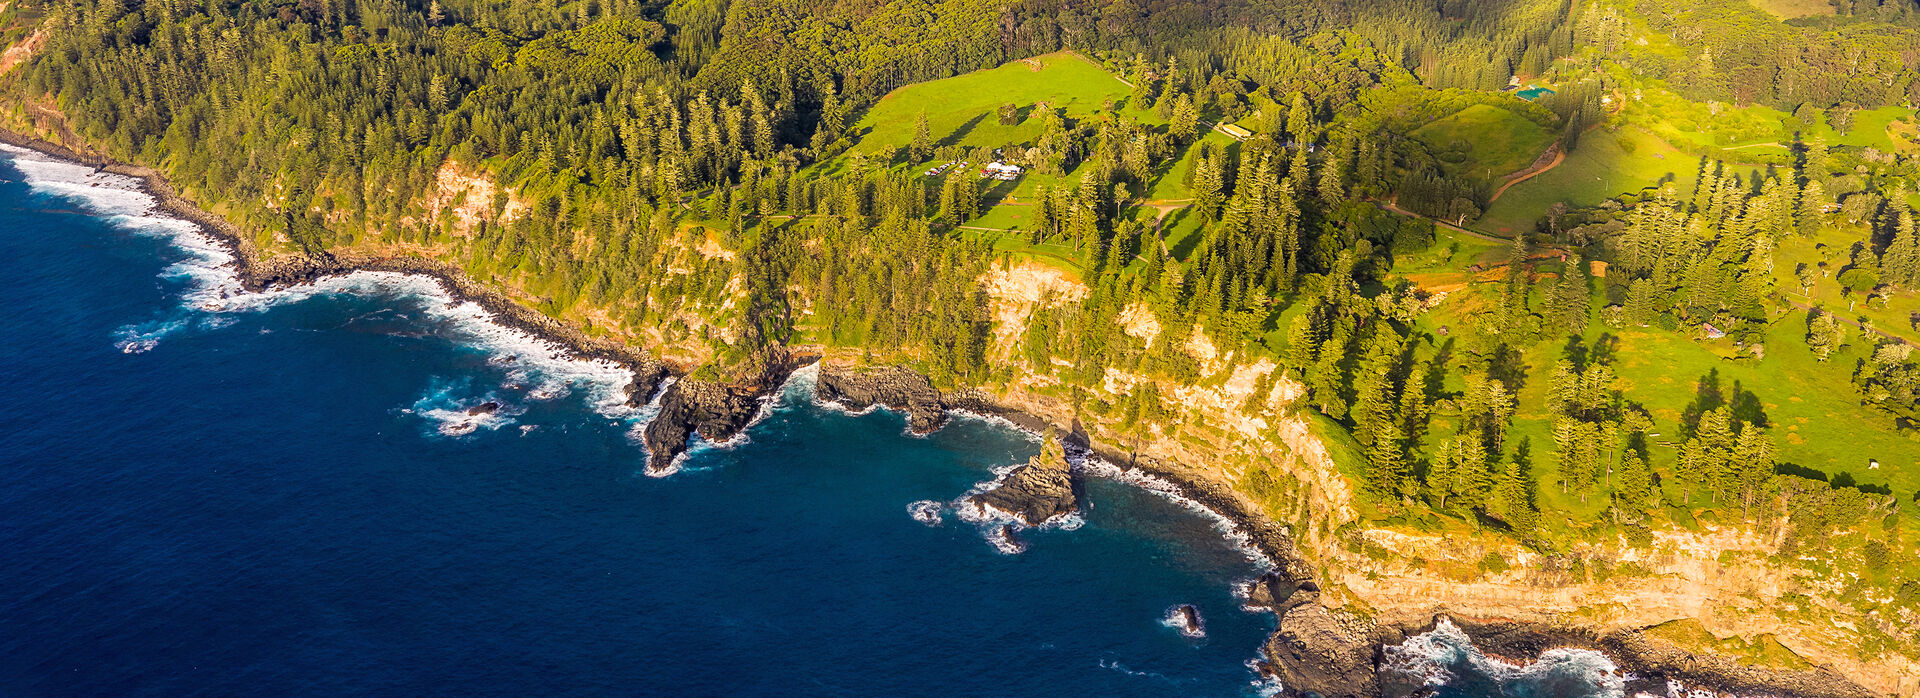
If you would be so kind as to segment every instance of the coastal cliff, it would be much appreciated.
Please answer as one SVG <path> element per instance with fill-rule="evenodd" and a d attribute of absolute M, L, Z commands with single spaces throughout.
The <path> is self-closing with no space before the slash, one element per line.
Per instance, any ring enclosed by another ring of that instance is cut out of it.
<path fill-rule="evenodd" d="M 1334 593 L 1322 593 L 1322 580 L 1341 577 L 1338 557 L 1326 554 L 1341 522 L 1336 515 L 1350 496 L 1325 450 L 1302 421 L 1283 412 L 1291 386 L 1279 379 L 1265 396 L 1254 385 L 1274 367 L 1245 371 L 1226 362 L 1213 373 L 1227 376 L 1217 387 L 1184 386 L 1183 404 L 1223 425 L 1233 438 L 1211 444 L 1160 433 L 1144 440 L 1108 420 L 1083 420 L 1077 408 L 1017 377 L 1012 384 L 940 391 L 925 376 L 900 366 L 853 372 L 843 358 L 821 372 L 820 397 L 856 408 L 881 404 L 907 413 L 910 428 L 920 433 L 938 429 L 952 408 L 1002 415 L 1028 428 L 1060 427 L 1066 439 L 1123 471 L 1139 472 L 1169 482 L 1184 496 L 1230 519 L 1277 568 L 1266 584 L 1265 602 L 1278 616 L 1276 632 L 1265 648 L 1267 667 L 1292 690 L 1329 696 L 1378 694 L 1378 646 L 1400 640 L 1426 623 L 1404 613 L 1368 617 L 1348 610 L 1381 600 L 1342 582 Z M 796 369 L 822 357 L 820 352 L 782 350 L 756 359 L 751 370 L 736 379 L 690 380 L 685 371 L 620 342 L 596 338 L 467 278 L 456 268 L 426 258 L 344 251 L 262 256 L 232 226 L 178 196 L 155 171 L 110 162 L 34 138 L 8 134 L 5 140 L 141 179 L 169 213 L 198 223 L 233 250 L 242 284 L 250 290 L 294 285 L 357 271 L 389 271 L 434 277 L 454 295 L 485 305 L 498 322 L 550 340 L 579 357 L 612 361 L 633 370 L 629 399 L 644 403 L 670 375 L 683 376 L 660 395 L 661 415 L 646 427 L 650 471 L 668 469 L 694 436 L 725 442 L 749 425 L 764 399 Z M 1525 659 L 1551 646 L 1595 647 L 1646 674 L 1732 691 L 1848 697 L 1873 694 L 1826 669 L 1788 672 L 1741 666 L 1732 661 L 1688 652 L 1619 627 L 1631 619 L 1601 625 L 1549 618 L 1506 625 L 1474 624 L 1472 615 L 1450 615 L 1496 652 Z M 1280 462 L 1297 485 L 1295 500 L 1309 525 L 1286 525 L 1246 494 L 1239 480 L 1248 467 L 1224 452 L 1257 441 L 1256 456 Z M 1045 493 L 1059 489 L 1053 468 L 1030 468 Z M 1248 414 L 1235 403 L 1265 406 L 1258 414 Z M 1479 608 L 1490 618 L 1499 616 L 1499 608 Z M 1425 599 L 1429 607 L 1446 607 L 1439 599 Z"/>

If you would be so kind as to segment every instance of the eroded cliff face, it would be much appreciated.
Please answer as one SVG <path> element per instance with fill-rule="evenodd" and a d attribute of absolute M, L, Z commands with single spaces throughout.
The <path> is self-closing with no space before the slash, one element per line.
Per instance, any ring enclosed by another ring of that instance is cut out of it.
<path fill-rule="evenodd" d="M 1655 531 L 1652 545 L 1594 540 L 1558 557 L 1535 554 L 1496 534 L 1445 536 L 1365 525 L 1355 503 L 1355 489 L 1299 402 L 1305 391 L 1265 357 L 1247 357 L 1214 345 L 1204 328 L 1174 326 L 1143 305 L 1130 306 L 1116 319 L 1122 333 L 1144 343 L 1170 343 L 1193 359 L 1198 376 L 1173 382 L 1113 366 L 1089 390 L 1094 401 L 1076 406 L 1065 386 L 1072 363 L 1057 357 L 1043 366 L 1029 366 L 1018 349 L 1034 309 L 1061 309 L 1085 297 L 1086 287 L 1060 271 L 1029 263 L 983 277 L 995 318 L 990 356 L 998 365 L 1015 367 L 1005 382 L 941 391 L 912 370 L 893 368 L 884 381 L 836 384 L 823 370 L 822 393 L 854 408 L 880 403 L 906 411 L 915 430 L 935 430 L 952 407 L 1002 413 L 1037 429 L 1051 424 L 1082 437 L 1105 459 L 1169 478 L 1196 499 L 1242 523 L 1263 550 L 1275 558 L 1292 593 L 1273 596 L 1280 627 L 1267 649 L 1287 685 L 1333 695 L 1370 695 L 1373 647 L 1428 624 L 1435 613 L 1532 621 L 1534 627 L 1586 628 L 1588 635 L 1562 639 L 1663 660 L 1695 677 L 1704 669 L 1676 648 L 1632 631 L 1675 619 L 1693 618 L 1717 636 L 1770 634 L 1813 664 L 1829 667 L 1880 695 L 1920 696 L 1920 664 L 1891 651 L 1859 659 L 1867 620 L 1854 618 L 1837 579 L 1819 579 L 1771 562 L 1779 542 L 1752 529 Z M 429 274 L 493 308 L 502 320 L 563 341 L 585 356 L 615 360 L 636 368 L 634 401 L 645 402 L 670 373 L 683 375 L 660 397 L 662 413 L 646 431 L 652 469 L 668 469 L 694 436 L 725 441 L 749 425 L 766 395 L 815 355 L 805 349 L 779 352 L 702 381 L 684 376 L 713 359 L 712 346 L 617 323 L 621 308 L 576 307 L 559 320 L 533 311 L 512 279 L 469 280 L 435 251 L 372 245 L 315 256 L 252 249 L 245 233 L 178 198 L 147 169 L 111 165 L 88 153 L 64 154 L 145 178 L 175 213 L 202 223 L 234 244 L 250 286 L 289 284 L 363 268 Z M 696 229 L 681 231 L 667 273 L 689 273 L 694 264 L 736 265 L 738 256 Z M 432 208 L 458 222 L 490 212 L 468 207 L 489 194 L 473 174 L 454 171 Z M 677 307 L 675 320 L 729 340 L 725 327 L 706 325 L 740 300 L 744 287 L 730 280 L 713 307 Z M 1148 387 L 1157 392 L 1168 413 L 1131 422 L 1091 403 L 1113 405 Z M 1853 695 L 1828 674 L 1797 684 L 1749 680 L 1748 686 L 1795 686 L 1800 695 Z M 854 349 L 828 354 L 838 367 L 865 362 Z M 1479 569 L 1489 553 L 1500 555 L 1506 570 Z M 590 337 L 575 328 L 586 323 L 613 339 Z M 1637 572 L 1595 576 L 1596 566 Z M 912 362 L 911 351 L 878 362 Z"/>
<path fill-rule="evenodd" d="M 1920 695 L 1920 663 L 1893 650 L 1862 660 L 1864 620 L 1843 599 L 1844 580 L 1820 578 L 1778 560 L 1780 522 L 1688 530 L 1654 529 L 1651 541 L 1584 541 L 1562 554 L 1542 555 L 1492 531 L 1445 535 L 1371 525 L 1358 511 L 1354 479 L 1343 473 L 1301 400 L 1306 390 L 1264 357 L 1243 357 L 1214 347 L 1200 327 L 1177 339 L 1201 370 L 1193 381 L 1174 382 L 1108 367 L 1090 396 L 1112 405 L 1151 385 L 1172 413 L 1134 425 L 1070 404 L 1060 388 L 1071 365 L 1025 366 L 1006 385 L 988 389 L 993 403 L 1082 429 L 1105 457 L 1192 482 L 1222 484 L 1226 497 L 1281 527 L 1314 573 L 1311 600 L 1277 608 L 1280 629 L 1267 649 L 1285 684 L 1303 687 L 1364 687 L 1353 695 L 1369 695 L 1376 687 L 1357 678 L 1372 671 L 1373 655 L 1347 647 L 1394 641 L 1431 624 L 1435 615 L 1525 621 L 1527 627 L 1580 629 L 1559 639 L 1661 667 L 1667 676 L 1701 686 L 1796 695 Z M 1812 666 L 1755 664 L 1747 658 L 1712 657 L 1713 646 L 1683 646 L 1638 631 L 1679 619 L 1694 619 L 1716 637 L 1779 642 Z M 1169 341 L 1162 322 L 1141 306 L 1121 313 L 1122 332 L 1145 341 Z M 1003 323 L 1032 308 L 1025 296 L 995 296 Z M 1025 326 L 997 327 L 1007 346 L 1015 345 Z M 1010 350 L 1003 360 L 1023 363 Z"/>

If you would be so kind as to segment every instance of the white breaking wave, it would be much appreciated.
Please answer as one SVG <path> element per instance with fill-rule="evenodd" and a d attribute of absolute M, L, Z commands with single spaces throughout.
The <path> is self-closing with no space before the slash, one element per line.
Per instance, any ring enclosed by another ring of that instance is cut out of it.
<path fill-rule="evenodd" d="M 1003 554 L 1012 555 L 1020 554 L 1026 550 L 1026 543 L 1015 538 L 1010 532 L 1017 529 L 1010 525 L 992 527 L 985 535 L 986 539 L 995 549 Z"/>
<path fill-rule="evenodd" d="M 1000 426 L 1020 434 L 1028 440 L 1034 443 L 1040 443 L 1045 439 L 1041 434 L 1025 428 L 1007 418 L 997 415 L 980 413 L 965 409 L 955 408 L 949 410 L 949 418 L 957 420 L 971 420 Z"/>
<path fill-rule="evenodd" d="M 496 322 L 492 314 L 477 303 L 458 300 L 434 278 L 390 272 L 356 272 L 296 286 L 249 293 L 242 288 L 231 252 L 196 223 L 166 214 L 137 178 L 100 171 L 84 165 L 59 160 L 31 150 L 0 144 L 0 150 L 33 190 L 69 199 L 85 210 L 131 233 L 163 238 L 186 256 L 162 270 L 161 277 L 185 283 L 180 305 L 169 317 L 125 326 L 115 332 L 115 346 L 131 355 L 154 350 L 166 336 L 191 328 L 210 330 L 233 324 L 235 314 L 257 312 L 319 296 L 350 295 L 415 299 L 425 310 L 426 318 L 452 340 L 491 354 L 496 363 L 519 365 L 524 371 L 516 381 L 529 384 L 531 400 L 556 399 L 580 390 L 594 411 L 611 419 L 637 422 L 649 419 L 657 410 L 629 406 L 625 392 L 634 375 L 616 362 L 574 358 L 560 345 Z M 511 417 L 504 410 L 481 419 L 457 419 L 446 411 L 450 405 L 424 406 L 418 403 L 410 411 L 434 421 L 442 433 L 495 429 Z M 430 389 L 424 400 L 432 403 L 436 391 Z"/>
<path fill-rule="evenodd" d="M 449 380 L 436 378 L 432 382 L 432 388 L 410 408 L 402 411 L 421 417 L 435 426 L 435 431 L 444 436 L 455 437 L 468 435 L 480 430 L 494 431 L 513 423 L 513 417 L 523 413 L 525 409 L 505 403 L 502 397 L 490 392 L 478 397 L 465 396 L 471 382 L 467 380 Z"/>
<path fill-rule="evenodd" d="M 1178 486 L 1169 481 L 1135 469 L 1127 469 L 1100 458 L 1087 449 L 1063 445 L 1066 458 L 1075 472 L 1117 481 L 1139 488 L 1173 502 L 1211 521 L 1214 528 L 1263 572 L 1275 568 L 1274 561 L 1255 545 L 1252 538 L 1234 521 L 1205 505 L 1182 494 Z M 1043 435 L 1003 417 L 954 408 L 950 413 L 953 417 L 975 420 L 999 425 L 1022 434 L 1036 443 L 1044 439 Z M 968 495 L 975 494 L 990 486 L 1014 466 L 995 469 L 996 479 L 992 482 L 978 484 Z M 1004 512 L 979 510 L 992 507 L 972 507 L 983 518 L 1012 517 Z M 1073 521 L 1061 527 L 1070 530 L 1079 528 L 1085 521 L 1073 513 Z M 968 514 L 956 504 L 956 510 L 965 519 Z"/>
<path fill-rule="evenodd" d="M 1262 676 L 1261 660 L 1251 659 L 1246 661 L 1246 666 L 1256 677 L 1249 684 L 1251 694 L 1260 698 L 1274 698 L 1283 694 L 1286 690 L 1284 685 L 1277 676 Z"/>
<path fill-rule="evenodd" d="M 1505 686 L 1527 684 L 1529 694 L 1565 696 L 1569 698 L 1619 698 L 1624 696 L 1627 677 L 1605 654 L 1593 650 L 1560 648 L 1545 651 L 1533 663 L 1515 664 L 1486 656 L 1452 621 L 1442 616 L 1433 630 L 1410 638 L 1401 645 L 1384 647 L 1384 666 L 1405 676 L 1420 680 L 1429 688 L 1452 685 L 1466 674 L 1470 680 L 1491 682 L 1505 693 Z"/>
<path fill-rule="evenodd" d="M 1276 563 L 1254 544 L 1252 537 L 1243 530 L 1237 522 L 1193 499 L 1184 495 L 1178 486 L 1168 480 L 1134 469 L 1127 469 L 1107 461 L 1081 449 L 1069 449 L 1067 453 L 1070 463 L 1083 473 L 1121 482 L 1143 490 L 1172 502 L 1211 521 L 1213 527 L 1262 572 L 1273 569 Z"/>
<path fill-rule="evenodd" d="M 1098 666 L 1132 677 L 1147 679 L 1175 686 L 1182 686 L 1191 683 L 1192 679 L 1169 676 L 1160 672 L 1133 669 L 1116 660 L 1102 658 L 1098 662 Z"/>
<path fill-rule="evenodd" d="M 1187 626 L 1185 616 L 1182 611 L 1182 607 L 1177 605 L 1168 609 L 1167 614 L 1159 621 L 1162 626 L 1180 631 L 1182 635 L 1192 639 L 1205 638 L 1204 619 L 1199 616 L 1196 608 L 1195 615 L 1196 627 L 1190 630 Z"/>
<path fill-rule="evenodd" d="M 911 503 L 907 508 L 912 518 L 931 527 L 936 527 L 945 522 L 942 513 L 943 505 L 939 502 L 931 500 L 922 500 Z"/>

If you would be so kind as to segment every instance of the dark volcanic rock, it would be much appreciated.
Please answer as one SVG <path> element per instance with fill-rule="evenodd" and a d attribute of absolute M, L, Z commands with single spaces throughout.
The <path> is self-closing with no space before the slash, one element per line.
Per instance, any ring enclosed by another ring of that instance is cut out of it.
<path fill-rule="evenodd" d="M 686 450 L 690 438 L 696 432 L 710 441 L 724 441 L 736 435 L 751 421 L 759 406 L 756 391 L 702 381 L 684 380 L 673 384 L 662 397 L 659 413 L 648 425 L 645 431 L 645 440 L 650 452 L 649 471 L 659 471 L 670 467 L 674 459 Z"/>
<path fill-rule="evenodd" d="M 1324 607 L 1316 603 L 1305 603 L 1292 608 L 1281 615 L 1278 629 L 1267 643 L 1268 666 L 1293 694 L 1317 694 L 1326 698 L 1358 698 L 1379 695 L 1375 672 L 1375 644 L 1368 635 L 1349 628 Z"/>
<path fill-rule="evenodd" d="M 1692 687 L 1739 695 L 1779 695 L 1806 698 L 1867 698 L 1875 694 L 1827 669 L 1787 670 L 1748 666 L 1723 656 L 1696 654 L 1633 630 L 1599 634 L 1590 630 L 1531 623 L 1501 621 L 1481 622 L 1455 617 L 1451 620 L 1466 633 L 1482 651 L 1499 656 L 1527 659 L 1557 647 L 1583 647 L 1602 650 L 1636 678 L 1627 685 L 1629 695 L 1637 691 L 1664 695 L 1668 678 Z"/>
<path fill-rule="evenodd" d="M 1276 571 L 1267 573 L 1247 584 L 1246 594 L 1249 606 L 1268 609 L 1277 614 L 1283 614 L 1297 606 L 1318 601 L 1318 588 L 1311 580 L 1296 580 L 1288 575 Z"/>
<path fill-rule="evenodd" d="M 479 405 L 473 406 L 466 411 L 467 415 L 472 416 L 478 416 L 490 414 L 496 412 L 502 407 L 501 403 L 493 401 L 488 401 Z"/>
<path fill-rule="evenodd" d="M 903 367 L 880 367 L 860 370 L 822 366 L 815 392 L 819 399 L 840 404 L 851 410 L 860 411 L 874 405 L 881 405 L 907 414 L 910 429 L 916 433 L 929 433 L 943 425 L 947 418 L 947 407 L 940 393 L 926 377 Z"/>
<path fill-rule="evenodd" d="M 1003 476 L 993 488 L 969 497 L 972 502 L 1011 514 L 1028 526 L 1038 526 L 1055 517 L 1071 513 L 1078 507 L 1071 469 L 1057 438 L 1049 431 L 1042 452 Z"/>
<path fill-rule="evenodd" d="M 1204 628 L 1196 607 L 1190 604 L 1183 604 L 1174 608 L 1174 617 L 1183 633 L 1190 637 L 1204 637 Z"/>
<path fill-rule="evenodd" d="M 690 379 L 674 382 L 660 398 L 660 411 L 645 429 L 645 441 L 650 453 L 647 470 L 657 472 L 669 468 L 675 458 L 685 451 L 692 435 L 696 433 L 710 441 L 725 441 L 735 436 L 749 424 L 760 408 L 760 398 L 778 389 L 795 369 L 815 360 L 815 355 L 777 351 L 761 358 L 761 369 L 750 379 L 734 384 L 724 384 Z M 630 387 L 630 399 L 639 399 L 639 388 Z M 652 378 L 654 386 L 663 378 L 663 374 Z"/>

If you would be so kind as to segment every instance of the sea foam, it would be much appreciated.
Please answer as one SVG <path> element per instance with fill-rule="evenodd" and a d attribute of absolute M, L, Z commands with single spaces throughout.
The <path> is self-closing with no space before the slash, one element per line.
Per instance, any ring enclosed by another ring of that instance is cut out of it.
<path fill-rule="evenodd" d="M 1492 691 L 1499 695 L 1550 695 L 1571 698 L 1618 698 L 1624 696 L 1627 677 L 1604 653 L 1585 649 L 1556 648 L 1545 651 L 1533 662 L 1516 664 L 1487 656 L 1473 644 L 1469 636 L 1448 619 L 1442 616 L 1433 630 L 1409 638 L 1402 644 L 1383 648 L 1383 666 L 1433 689 L 1444 687 L 1477 692 Z M 1464 681 L 1472 682 L 1474 687 L 1456 685 Z"/>
<path fill-rule="evenodd" d="M 236 314 L 256 312 L 321 296 L 348 295 L 410 299 L 422 308 L 430 324 L 447 339 L 491 354 L 495 363 L 510 362 L 520 367 L 517 381 L 526 383 L 530 400 L 555 399 L 579 391 L 590 408 L 608 419 L 640 423 L 657 414 L 657 406 L 637 408 L 629 405 L 625 389 L 633 381 L 633 373 L 616 362 L 575 358 L 561 345 L 496 322 L 491 312 L 475 302 L 458 299 L 435 278 L 400 273 L 361 271 L 298 285 L 248 293 L 241 285 L 230 250 L 197 224 L 166 214 L 137 178 L 106 172 L 10 145 L 0 145 L 0 151 L 34 191 L 68 199 L 87 211 L 132 234 L 163 238 L 183 255 L 159 274 L 184 285 L 178 306 L 159 318 L 125 325 L 113 334 L 114 345 L 128 355 L 156 350 L 167 336 L 190 329 L 213 330 L 232 324 Z M 507 409 L 477 420 L 456 419 L 434 385 L 409 411 L 435 423 L 437 432 L 459 434 L 502 426 L 513 416 Z"/>

